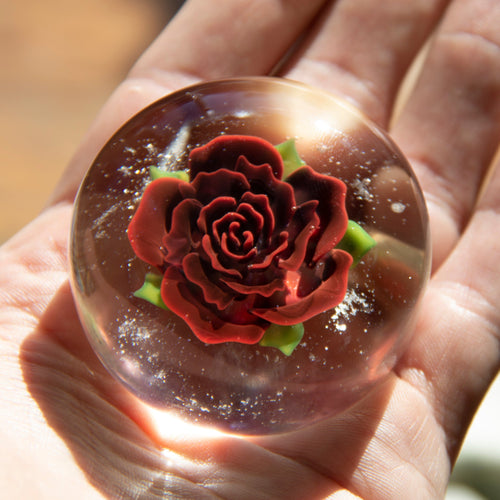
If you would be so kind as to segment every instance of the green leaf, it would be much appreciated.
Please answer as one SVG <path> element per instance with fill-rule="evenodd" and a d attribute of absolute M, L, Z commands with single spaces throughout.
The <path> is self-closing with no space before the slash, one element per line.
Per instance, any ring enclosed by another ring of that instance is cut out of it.
<path fill-rule="evenodd" d="M 150 175 L 153 181 L 158 179 L 166 177 L 175 178 L 188 182 L 189 180 L 189 175 L 186 170 L 170 171 L 161 169 L 155 166 L 151 166 L 149 170 L 150 170 Z"/>
<path fill-rule="evenodd" d="M 300 157 L 296 149 L 295 144 L 295 139 L 290 139 L 286 141 L 276 146 L 275 146 L 283 160 L 284 164 L 284 168 L 283 179 L 285 179 L 291 175 L 294 171 L 301 167 L 305 165 L 305 163 Z"/>
<path fill-rule="evenodd" d="M 353 257 L 352 267 L 358 264 L 365 254 L 376 245 L 375 241 L 362 227 L 352 220 L 349 220 L 347 229 L 342 239 L 336 248 L 346 251 Z"/>
<path fill-rule="evenodd" d="M 259 343 L 259 345 L 267 347 L 274 347 L 279 349 L 287 356 L 291 355 L 294 350 L 300 342 L 304 333 L 304 327 L 302 323 L 299 324 L 288 326 L 273 324 L 267 329 L 263 337 Z"/>
<path fill-rule="evenodd" d="M 134 292 L 133 296 L 140 298 L 149 302 L 158 307 L 168 310 L 168 308 L 163 301 L 161 297 L 161 286 L 162 276 L 152 273 L 147 273 L 145 277 L 145 281 L 141 288 Z"/>

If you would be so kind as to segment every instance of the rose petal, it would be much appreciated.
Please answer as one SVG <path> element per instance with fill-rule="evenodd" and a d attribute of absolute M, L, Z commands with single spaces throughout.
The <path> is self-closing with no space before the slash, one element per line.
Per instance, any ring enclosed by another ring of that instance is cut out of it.
<path fill-rule="evenodd" d="M 183 319 L 189 325 L 193 332 L 201 341 L 211 344 L 233 341 L 248 344 L 259 342 L 269 324 L 259 321 L 256 317 L 252 323 L 244 324 L 235 324 L 221 318 L 219 314 L 215 314 L 207 305 L 200 301 L 196 294 L 191 291 L 188 284 L 183 276 L 177 268 L 170 266 L 165 273 L 161 290 L 162 298 L 169 309 Z"/>
<path fill-rule="evenodd" d="M 253 207 L 254 207 L 255 211 L 262 215 L 263 219 L 263 225 L 261 233 L 261 239 L 264 244 L 269 244 L 270 239 L 275 227 L 275 222 L 274 215 L 269 204 L 269 199 L 267 195 L 263 194 L 255 194 L 249 191 L 247 191 L 241 198 L 241 203 L 247 203 Z"/>
<path fill-rule="evenodd" d="M 321 284 L 329 279 L 337 270 L 337 263 L 333 257 L 331 252 L 316 262 L 304 265 L 297 271 L 298 279 L 293 290 L 289 289 L 289 295 L 287 298 L 287 302 L 293 302 L 295 296 L 297 300 L 309 295 L 315 291 Z"/>
<path fill-rule="evenodd" d="M 195 247 L 200 244 L 201 236 L 197 230 L 196 221 L 202 205 L 196 200 L 191 198 L 181 201 L 173 210 L 172 215 L 171 230 L 163 237 L 163 244 L 167 252 L 165 261 L 174 265 L 179 265 L 184 257 Z"/>
<path fill-rule="evenodd" d="M 321 313 L 338 305 L 344 298 L 346 294 L 349 268 L 352 262 L 352 257 L 347 253 L 341 250 L 334 250 L 331 254 L 331 258 L 335 263 L 335 271 L 313 291 L 308 295 L 300 297 L 296 292 L 300 288 L 301 274 L 295 271 L 291 271 L 291 282 L 290 293 L 287 297 L 287 304 L 268 309 L 262 308 L 258 308 L 251 310 L 253 314 L 270 322 L 281 325 L 293 325 L 307 320 Z"/>
<path fill-rule="evenodd" d="M 239 200 L 244 193 L 250 189 L 248 181 L 242 173 L 231 171 L 227 169 L 220 169 L 216 171 L 209 173 L 202 172 L 192 181 L 191 185 L 196 192 L 196 198 L 205 206 L 214 200 L 222 196 L 229 197 Z"/>
<path fill-rule="evenodd" d="M 255 241 L 253 233 L 247 230 L 248 231 L 243 231 L 242 235 L 243 239 L 241 246 L 243 252 L 249 252 L 253 249 Z"/>
<path fill-rule="evenodd" d="M 293 221 L 290 225 L 289 248 L 293 250 L 286 259 L 280 260 L 278 267 L 292 271 L 298 270 L 306 258 L 309 248 L 309 243 L 312 237 L 317 231 L 320 220 L 315 211 L 318 204 L 316 200 L 312 200 L 301 205 L 294 215 Z M 297 233 L 300 224 L 303 228 Z"/>
<path fill-rule="evenodd" d="M 319 232 L 319 237 L 314 255 L 312 260 L 317 260 L 334 248 L 343 236 L 346 230 L 348 222 L 348 216 L 345 208 L 346 186 L 340 179 L 317 173 L 310 166 L 305 166 L 300 168 L 288 177 L 287 182 L 293 186 L 296 200 L 298 205 L 310 200 L 318 200 L 318 204 L 317 213 L 320 219 Z"/>
<path fill-rule="evenodd" d="M 264 216 L 257 211 L 255 209 L 251 204 L 242 202 L 238 205 L 237 213 L 242 215 L 245 219 L 246 223 L 246 227 L 248 227 L 251 232 L 257 236 L 261 233 L 264 226 Z"/>
<path fill-rule="evenodd" d="M 211 227 L 214 221 L 219 219 L 229 212 L 233 212 L 237 207 L 237 203 L 234 198 L 227 196 L 219 196 L 201 209 L 198 221 L 197 222 L 198 228 L 204 233 L 209 233 Z M 220 235 L 219 240 L 220 242 Z"/>
<path fill-rule="evenodd" d="M 243 215 L 235 212 L 231 212 L 226 214 L 213 224 L 212 230 L 208 235 L 210 238 L 210 251 L 217 255 L 221 264 L 232 261 L 241 262 L 250 259 L 257 253 L 257 249 L 253 245 L 253 235 L 248 231 L 243 230 L 242 226 L 246 225 L 247 221 Z"/>
<path fill-rule="evenodd" d="M 215 241 L 219 246 L 222 241 L 222 237 L 230 231 L 230 226 L 235 223 L 239 224 L 240 227 L 242 223 L 245 223 L 245 218 L 241 215 L 234 212 L 230 212 L 223 215 L 220 219 L 215 221 L 212 226 L 212 230 L 208 229 L 206 233 L 214 237 Z M 234 231 L 234 225 L 233 228 Z"/>
<path fill-rule="evenodd" d="M 189 161 L 188 165 L 190 170 L 191 179 L 195 179 L 200 172 L 210 172 L 222 169 L 234 170 L 238 159 L 241 156 L 246 157 L 248 161 L 255 165 L 262 165 L 266 164 L 270 166 L 274 175 L 277 179 L 281 179 L 283 172 L 283 161 L 279 153 L 273 145 L 261 138 L 252 136 L 228 135 L 217 137 L 205 145 L 192 150 L 189 156 Z"/>
<path fill-rule="evenodd" d="M 212 266 L 214 270 L 233 276 L 235 276 L 241 279 L 242 275 L 238 270 L 233 267 L 226 267 L 220 262 L 219 258 L 219 254 L 213 248 L 211 239 L 209 235 L 204 235 L 202 238 L 202 246 L 206 254 L 209 259 Z"/>
<path fill-rule="evenodd" d="M 234 245 L 240 243 L 241 254 L 236 253 L 236 251 L 231 250 L 228 245 L 228 239 L 229 237 L 227 233 L 222 234 L 221 249 L 225 257 L 232 259 L 237 262 L 243 262 L 247 261 L 255 256 L 258 250 L 252 245 L 248 250 L 245 250 L 245 242 L 236 242 L 238 243 L 230 242 Z M 250 239 L 246 241 L 249 241 L 253 240 L 250 233 Z"/>
<path fill-rule="evenodd" d="M 257 270 L 264 269 L 270 266 L 275 258 L 288 247 L 288 232 L 284 231 L 280 233 L 279 238 L 276 245 L 274 249 L 271 249 L 264 253 L 264 258 L 260 261 L 251 263 L 248 267 L 251 270 Z"/>
<path fill-rule="evenodd" d="M 191 185 L 181 180 L 173 178 L 160 178 L 150 183 L 145 190 L 138 208 L 128 227 L 127 232 L 130 243 L 136 255 L 144 261 L 155 266 L 162 266 L 165 253 L 162 247 L 163 237 L 170 228 L 171 216 L 174 207 L 184 199 L 194 197 L 195 192 Z"/>
<path fill-rule="evenodd" d="M 199 255 L 193 253 L 189 254 L 183 259 L 182 266 L 183 271 L 188 281 L 195 284 L 200 287 L 205 301 L 216 306 L 220 310 L 228 307 L 234 299 L 234 294 L 231 294 L 224 291 L 214 283 L 212 279 L 208 276 L 203 268 Z"/>
<path fill-rule="evenodd" d="M 250 185 L 251 192 L 255 194 L 263 194 L 267 196 L 271 210 L 274 215 L 276 227 L 283 228 L 287 225 L 293 212 L 296 202 L 292 186 L 286 182 L 279 181 L 274 175 L 269 165 L 264 165 L 258 166 L 251 164 L 246 157 L 240 157 L 236 166 L 236 170 L 244 175 Z"/>
<path fill-rule="evenodd" d="M 226 245 L 230 245 L 236 248 L 241 246 L 241 238 L 237 235 L 241 235 L 241 221 L 234 220 L 229 224 L 228 231 L 223 234 L 223 241 L 225 241 Z M 229 251 L 228 247 L 226 251 Z"/>
<path fill-rule="evenodd" d="M 222 283 L 223 282 L 236 292 L 247 295 L 250 294 L 255 294 L 260 295 L 264 297 L 269 297 L 278 291 L 282 291 L 286 288 L 282 278 L 276 278 L 269 283 L 261 284 L 256 284 L 250 285 L 235 281 L 234 280 L 224 279 L 221 278 Z"/>

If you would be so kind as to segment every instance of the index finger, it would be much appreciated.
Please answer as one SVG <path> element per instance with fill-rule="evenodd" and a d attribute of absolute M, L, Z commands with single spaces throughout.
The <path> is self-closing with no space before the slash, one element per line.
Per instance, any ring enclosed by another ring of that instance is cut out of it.
<path fill-rule="evenodd" d="M 247 75 L 260 75 L 269 73 L 280 60 L 302 31 L 306 29 L 323 4 L 325 0 L 312 0 L 305 2 L 298 0 L 189 0 L 136 64 L 125 81 L 118 87 L 97 118 L 63 176 L 51 199 L 50 204 L 73 200 L 80 181 L 91 162 L 108 137 L 123 123 L 135 113 L 153 101 L 179 88 L 202 80 Z"/>

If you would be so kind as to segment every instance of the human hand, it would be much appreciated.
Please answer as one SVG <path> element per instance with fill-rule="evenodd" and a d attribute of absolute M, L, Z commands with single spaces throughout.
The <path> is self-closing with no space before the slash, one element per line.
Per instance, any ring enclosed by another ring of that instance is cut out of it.
<path fill-rule="evenodd" d="M 497 149 L 500 129 L 499 4 L 494 0 L 465 0 L 424 2 L 320 1 L 242 1 L 190 0 L 153 46 L 143 56 L 103 110 L 66 173 L 44 213 L 0 249 L 0 371 L 4 389 L 0 403 L 3 491 L 7 498 L 226 498 L 230 499 L 409 498 L 442 498 L 451 468 L 472 415 L 499 367 L 499 273 L 493 257 L 500 249 L 494 229 L 498 224 L 500 172 L 489 169 Z M 68 284 L 67 245 L 73 198 L 81 178 L 104 141 L 126 119 L 153 100 L 195 81 L 222 77 L 267 74 L 312 22 L 312 27 L 295 47 L 296 52 L 279 74 L 315 85 L 350 100 L 382 127 L 388 128 L 411 162 L 425 192 L 431 219 L 434 268 L 410 347 L 387 380 L 347 412 L 292 434 L 243 439 L 176 428 L 160 429 L 142 405 L 109 376 L 90 349 L 77 318 Z M 397 117 L 391 121 L 397 90 L 414 56 L 440 21 L 421 75 Z"/>

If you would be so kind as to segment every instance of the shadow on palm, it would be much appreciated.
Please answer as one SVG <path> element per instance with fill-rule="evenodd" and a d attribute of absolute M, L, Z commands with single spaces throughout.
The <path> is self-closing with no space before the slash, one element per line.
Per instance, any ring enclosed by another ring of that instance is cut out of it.
<path fill-rule="evenodd" d="M 42 411 L 48 424 L 63 440 L 89 481 L 104 494 L 112 497 L 126 495 L 135 498 L 163 498 L 165 494 L 178 495 L 182 498 L 212 498 L 219 495 L 225 498 L 322 498 L 339 488 L 350 487 L 351 479 L 368 444 L 373 438 L 392 392 L 393 382 L 389 381 L 370 394 L 365 400 L 343 414 L 308 428 L 293 433 L 248 439 L 212 433 L 205 435 L 194 432 L 188 435 L 177 429 L 158 429 L 141 403 L 108 374 L 93 352 L 80 325 L 67 281 L 58 291 L 42 317 L 38 327 L 22 344 L 22 365 L 25 381 L 32 396 Z"/>

